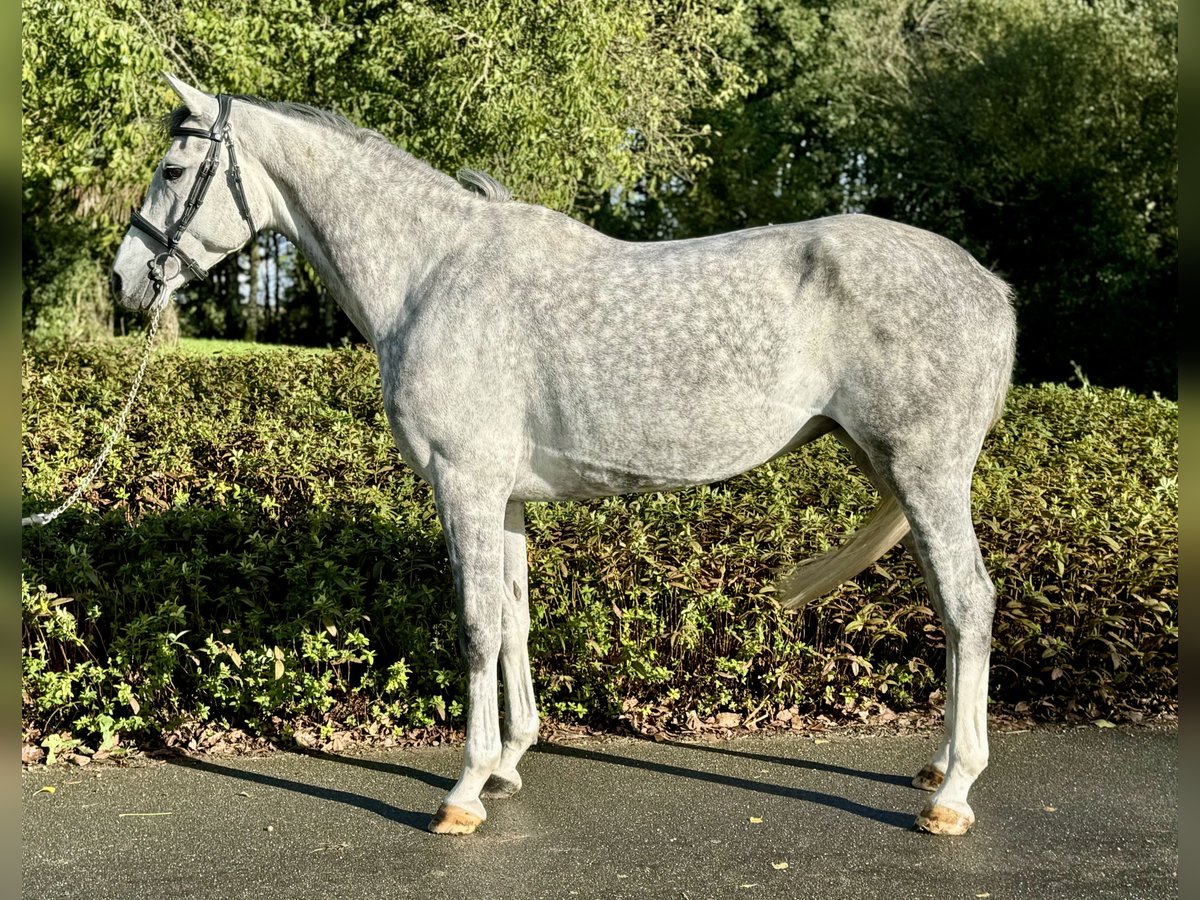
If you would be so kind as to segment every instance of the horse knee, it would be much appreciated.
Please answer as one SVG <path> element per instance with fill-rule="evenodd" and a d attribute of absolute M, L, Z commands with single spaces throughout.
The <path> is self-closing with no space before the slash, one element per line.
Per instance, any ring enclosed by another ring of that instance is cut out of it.
<path fill-rule="evenodd" d="M 459 642 L 460 652 L 467 664 L 469 670 L 474 671 L 494 664 L 499 655 L 501 644 L 501 635 L 498 629 L 467 622 L 460 625 L 459 632 Z"/>

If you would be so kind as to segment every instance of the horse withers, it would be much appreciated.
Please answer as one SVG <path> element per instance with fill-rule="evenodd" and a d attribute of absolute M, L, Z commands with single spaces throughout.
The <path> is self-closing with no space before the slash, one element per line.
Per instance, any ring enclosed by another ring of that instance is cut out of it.
<path fill-rule="evenodd" d="M 883 498 L 870 520 L 840 547 L 780 578 L 779 601 L 794 608 L 857 574 L 901 539 L 917 557 L 946 634 L 947 694 L 944 738 L 913 784 L 934 792 L 915 820 L 919 830 L 960 835 L 974 822 L 967 792 L 987 763 L 986 700 L 994 595 L 971 521 L 971 476 L 984 437 L 1002 409 L 1013 363 L 1015 322 L 1008 288 L 959 246 L 930 232 L 864 215 L 845 215 L 689 240 L 633 243 L 612 239 L 565 215 L 513 200 L 488 176 L 467 172 L 464 185 L 411 157 L 378 134 L 308 106 L 208 94 L 168 76 L 183 105 L 172 115 L 172 140 L 113 263 L 114 286 L 124 307 L 149 309 L 244 245 L 258 228 L 281 232 L 297 245 L 378 355 L 385 409 L 400 456 L 432 487 L 454 574 L 469 682 L 464 769 L 429 825 L 437 833 L 469 834 L 487 818 L 483 799 L 509 796 L 522 786 L 517 764 L 539 732 L 527 647 L 529 621 L 524 504 L 678 488 L 729 478 L 831 431 L 845 444 Z M 498 708 L 498 668 L 506 685 L 503 731 Z"/>

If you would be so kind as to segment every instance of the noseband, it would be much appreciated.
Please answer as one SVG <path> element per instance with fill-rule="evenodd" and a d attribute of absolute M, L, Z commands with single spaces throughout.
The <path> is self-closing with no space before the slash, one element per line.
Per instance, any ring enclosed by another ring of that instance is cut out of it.
<path fill-rule="evenodd" d="M 171 131 L 172 136 L 193 136 L 210 140 L 210 147 L 195 179 L 184 207 L 184 212 L 168 234 L 142 216 L 136 209 L 131 210 L 130 225 L 139 229 L 164 249 L 148 263 L 151 281 L 160 289 L 168 278 L 164 265 L 172 259 L 188 268 L 200 279 L 207 278 L 208 272 L 179 247 L 179 242 L 202 203 L 210 185 L 219 168 L 220 147 L 224 144 L 228 152 L 232 194 L 241 216 L 249 226 L 251 238 L 256 232 L 237 162 L 228 122 L 231 100 L 229 96 L 222 94 L 217 96 L 218 114 L 211 130 L 179 126 Z"/>

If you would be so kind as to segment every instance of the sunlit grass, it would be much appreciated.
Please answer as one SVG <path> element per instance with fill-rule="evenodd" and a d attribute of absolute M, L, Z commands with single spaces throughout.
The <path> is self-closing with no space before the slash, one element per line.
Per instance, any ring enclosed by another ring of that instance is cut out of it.
<path fill-rule="evenodd" d="M 246 341 L 181 337 L 178 342 L 170 351 L 187 356 L 207 356 L 219 354 L 229 355 L 268 352 L 275 352 L 286 350 L 317 354 L 329 352 L 326 348 L 260 343 Z"/>

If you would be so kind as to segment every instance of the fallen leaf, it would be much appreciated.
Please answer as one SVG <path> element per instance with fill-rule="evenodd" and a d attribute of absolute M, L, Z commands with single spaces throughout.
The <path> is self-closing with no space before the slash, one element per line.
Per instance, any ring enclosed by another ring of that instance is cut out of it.
<path fill-rule="evenodd" d="M 817 739 L 813 741 L 815 745 L 819 745 L 831 743 L 829 739 Z"/>
<path fill-rule="evenodd" d="M 1108 720 L 1103 719 L 1095 720 L 1094 725 L 1099 728 L 1115 728 L 1116 726 Z"/>
<path fill-rule="evenodd" d="M 757 883 L 746 883 L 744 884 L 740 884 L 738 888 L 746 889 L 753 888 L 759 886 Z"/>
<path fill-rule="evenodd" d="M 1057 812 L 1056 807 L 1048 805 L 1043 807 L 1045 812 L 1050 813 Z"/>
<path fill-rule="evenodd" d="M 39 793 L 44 792 L 51 794 L 55 793 L 57 789 L 53 786 L 48 785 L 40 788 L 35 794 Z"/>
<path fill-rule="evenodd" d="M 981 892 L 974 895 L 978 898 L 986 898 L 991 896 L 989 892 Z"/>
<path fill-rule="evenodd" d="M 772 868 L 776 870 L 786 870 L 789 866 L 788 862 L 784 861 L 778 862 L 772 862 Z"/>
<path fill-rule="evenodd" d="M 757 824 L 762 823 L 763 819 L 760 817 L 751 816 L 749 819 L 749 823 L 753 824 Z"/>

